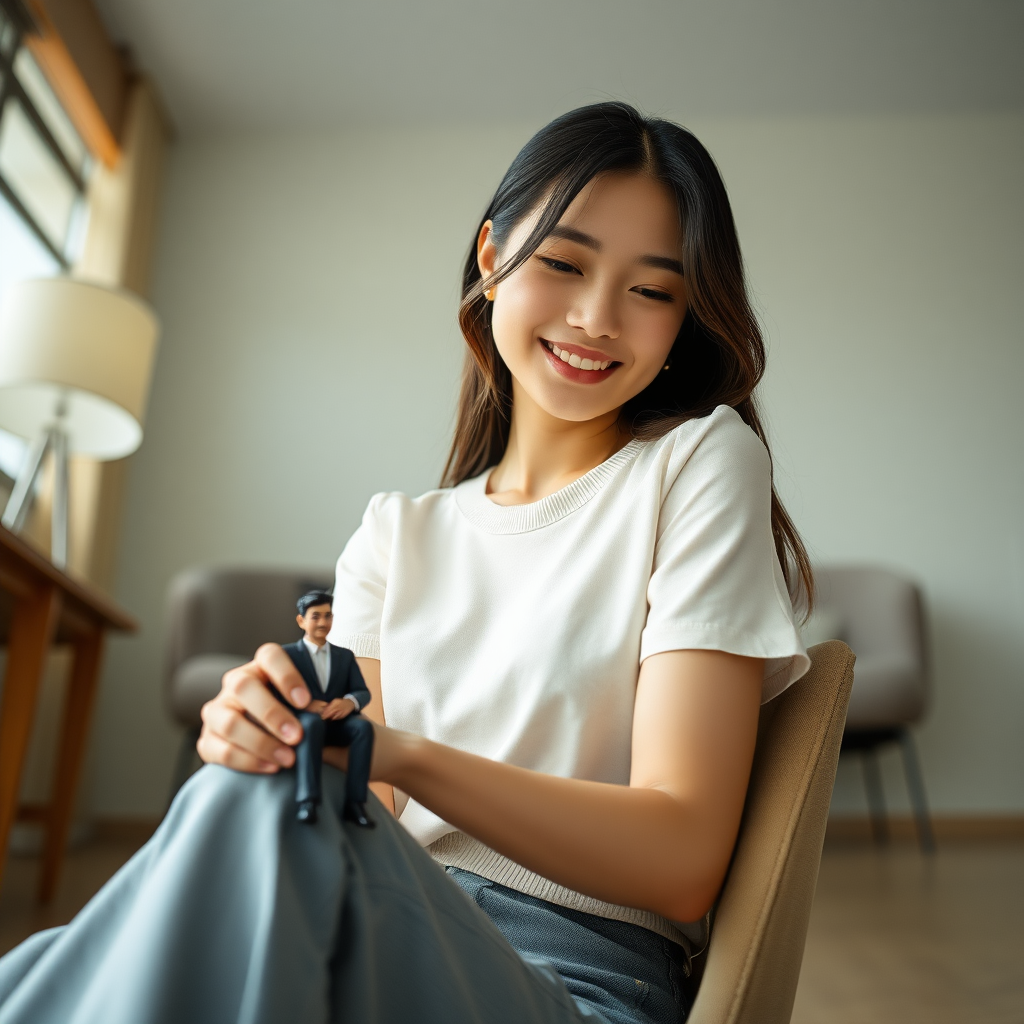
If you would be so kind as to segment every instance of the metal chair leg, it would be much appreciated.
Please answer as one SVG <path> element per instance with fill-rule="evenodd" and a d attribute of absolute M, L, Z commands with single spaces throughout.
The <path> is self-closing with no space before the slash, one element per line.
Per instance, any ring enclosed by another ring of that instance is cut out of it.
<path fill-rule="evenodd" d="M 169 807 L 180 789 L 195 771 L 196 747 L 199 738 L 201 727 L 186 728 L 176 760 L 167 806 Z"/>
<path fill-rule="evenodd" d="M 914 812 L 920 849 L 923 853 L 930 854 L 935 852 L 936 845 L 927 802 L 923 779 L 914 741 L 909 729 L 902 729 L 899 739 L 903 758 L 904 769 L 907 786 Z"/>
<path fill-rule="evenodd" d="M 861 751 L 861 761 L 869 807 L 873 838 L 880 846 L 889 842 L 889 831 L 886 808 L 876 746 Z"/>

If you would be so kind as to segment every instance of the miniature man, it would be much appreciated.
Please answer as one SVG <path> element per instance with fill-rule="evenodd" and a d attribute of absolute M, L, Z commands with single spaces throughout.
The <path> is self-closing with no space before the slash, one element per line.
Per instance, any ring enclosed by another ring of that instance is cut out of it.
<path fill-rule="evenodd" d="M 351 650 L 327 643 L 327 638 L 333 622 L 332 595 L 312 590 L 297 601 L 297 623 L 304 633 L 303 639 L 283 647 L 302 676 L 313 698 L 304 710 L 294 712 L 304 730 L 303 738 L 296 748 L 296 793 L 298 821 L 315 824 L 321 797 L 322 750 L 326 746 L 349 746 L 349 754 L 343 817 L 363 827 L 375 827 L 365 810 L 374 735 L 372 723 L 359 713 L 372 699 Z"/>

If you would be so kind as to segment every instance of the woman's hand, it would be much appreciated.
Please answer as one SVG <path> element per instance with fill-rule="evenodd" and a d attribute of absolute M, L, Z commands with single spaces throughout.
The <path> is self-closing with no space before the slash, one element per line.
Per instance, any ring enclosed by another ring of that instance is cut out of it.
<path fill-rule="evenodd" d="M 252 661 L 228 672 L 223 676 L 221 693 L 202 708 L 203 725 L 197 749 L 202 760 L 247 772 L 272 773 L 294 764 L 295 756 L 292 747 L 302 739 L 302 729 L 294 715 L 274 696 L 269 687 L 273 686 L 296 708 L 304 708 L 310 703 L 310 694 L 300 674 L 280 645 L 269 643 L 260 647 Z"/>

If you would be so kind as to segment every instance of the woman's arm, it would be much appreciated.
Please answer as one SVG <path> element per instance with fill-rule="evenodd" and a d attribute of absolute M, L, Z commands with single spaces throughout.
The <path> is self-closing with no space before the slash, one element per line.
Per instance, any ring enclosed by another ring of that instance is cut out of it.
<path fill-rule="evenodd" d="M 371 694 L 371 702 L 361 713 L 379 726 L 386 726 L 383 708 L 380 677 L 380 661 L 376 659 L 355 658 L 367 687 Z M 391 813 L 395 814 L 395 799 L 392 785 L 382 781 L 370 782 L 370 789 Z M 324 762 L 339 764 L 344 767 L 337 748 L 327 748 L 324 752 Z"/>
<path fill-rule="evenodd" d="M 675 920 L 695 920 L 708 911 L 720 889 L 736 837 L 754 751 L 764 662 L 713 651 L 679 651 L 650 656 L 641 667 L 633 726 L 632 774 L 629 787 L 559 778 L 500 763 L 393 730 L 381 731 L 372 774 L 394 784 L 451 824 L 540 875 L 588 895 L 614 903 L 651 910 Z"/>
<path fill-rule="evenodd" d="M 583 893 L 615 903 L 648 909 L 677 920 L 695 920 L 709 909 L 721 885 L 736 837 L 754 750 L 764 662 L 715 651 L 666 652 L 648 658 L 641 668 L 634 713 L 631 781 L 628 787 L 555 777 L 496 762 L 378 724 L 371 778 L 401 789 L 447 821 L 533 871 Z M 277 771 L 277 764 L 291 763 L 294 719 L 265 689 L 273 679 L 286 694 L 293 683 L 290 661 L 277 645 L 265 645 L 251 664 L 226 675 L 223 694 L 204 708 L 204 728 L 199 747 L 202 757 L 245 770 Z M 372 693 L 379 698 L 379 670 L 368 660 L 363 674 Z M 343 765 L 345 750 L 330 755 Z"/>

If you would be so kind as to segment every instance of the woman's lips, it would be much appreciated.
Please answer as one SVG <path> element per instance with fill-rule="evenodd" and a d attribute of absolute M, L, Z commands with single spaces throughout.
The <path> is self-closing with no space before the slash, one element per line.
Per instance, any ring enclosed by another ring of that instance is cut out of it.
<path fill-rule="evenodd" d="M 565 378 L 578 383 L 591 384 L 598 383 L 608 378 L 622 364 L 613 360 L 609 360 L 600 353 L 575 346 L 559 346 L 540 338 L 543 350 L 549 361 L 556 371 Z M 604 369 L 585 368 L 581 365 L 571 365 L 578 362 L 582 364 L 585 360 L 593 365 L 607 364 Z M 567 354 L 572 363 L 562 357 Z M 552 350 L 559 349 L 559 354 Z"/>

